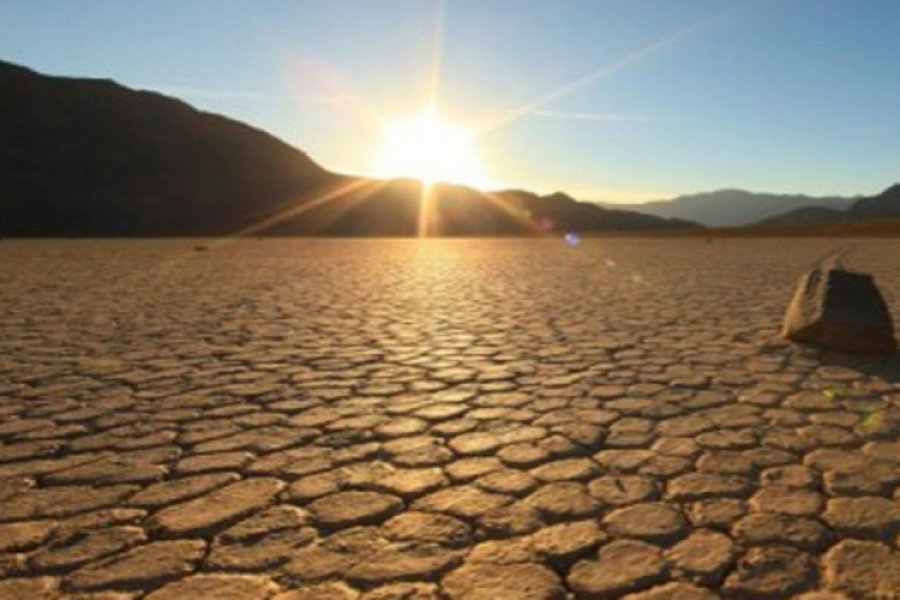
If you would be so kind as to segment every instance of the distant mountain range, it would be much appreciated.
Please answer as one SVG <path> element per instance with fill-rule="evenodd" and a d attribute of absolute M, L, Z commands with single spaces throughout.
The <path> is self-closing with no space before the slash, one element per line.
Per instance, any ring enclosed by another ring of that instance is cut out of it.
<path fill-rule="evenodd" d="M 822 207 L 807 207 L 794 210 L 763 220 L 759 224 L 763 226 L 789 226 L 882 219 L 900 219 L 900 184 L 895 184 L 876 196 L 859 198 L 844 210 Z"/>
<path fill-rule="evenodd" d="M 420 229 L 421 184 L 406 180 L 380 181 L 330 173 L 304 153 L 262 131 L 222 116 L 198 111 L 184 102 L 153 92 L 131 90 L 110 80 L 52 77 L 0 61 L 0 233 L 4 236 L 137 236 L 218 235 L 238 233 L 301 235 L 415 235 Z M 543 196 L 518 190 L 487 193 L 460 186 L 436 185 L 427 203 L 432 235 L 502 235 L 696 228 L 697 224 L 580 202 L 560 193 Z"/>
<path fill-rule="evenodd" d="M 852 205 L 858 198 L 836 197 L 813 197 L 802 195 L 793 195 L 762 193 L 755 193 L 737 189 L 725 189 L 717 191 L 680 196 L 670 200 L 664 200 L 635 204 L 619 204 L 601 203 L 601 206 L 611 207 L 643 213 L 664 218 L 673 218 L 693 221 L 709 227 L 737 227 L 754 224 L 795 210 L 803 210 L 814 207 L 840 211 Z"/>

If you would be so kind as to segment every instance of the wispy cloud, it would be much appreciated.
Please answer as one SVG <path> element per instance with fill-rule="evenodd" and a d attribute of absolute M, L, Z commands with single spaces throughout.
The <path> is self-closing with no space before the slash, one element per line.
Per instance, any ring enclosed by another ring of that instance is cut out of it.
<path fill-rule="evenodd" d="M 558 119 L 601 122 L 622 123 L 646 123 L 650 121 L 649 117 L 642 115 L 614 113 L 594 112 L 577 112 L 546 110 L 535 110 L 530 114 L 536 117 Z"/>
<path fill-rule="evenodd" d="M 721 10 L 691 25 L 683 27 L 651 43 L 608 63 L 602 65 L 573 80 L 518 106 L 506 111 L 493 121 L 485 124 L 479 130 L 482 134 L 509 124 L 529 115 L 563 98 L 570 96 L 588 85 L 592 85 L 675 47 L 726 19 L 736 8 L 747 2 L 743 2 Z"/>

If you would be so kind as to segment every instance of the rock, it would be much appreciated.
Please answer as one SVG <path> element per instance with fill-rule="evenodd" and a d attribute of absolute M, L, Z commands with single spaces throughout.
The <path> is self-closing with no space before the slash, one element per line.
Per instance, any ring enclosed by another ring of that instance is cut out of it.
<path fill-rule="evenodd" d="M 134 548 L 124 553 L 103 561 L 92 563 L 69 575 L 66 580 L 68 586 L 77 590 L 112 589 L 143 589 L 179 578 L 191 571 L 204 554 L 206 545 L 200 540 L 181 540 L 156 542 Z"/>
<path fill-rule="evenodd" d="M 711 527 L 726 528 L 730 526 L 747 512 L 747 507 L 745 501 L 729 498 L 715 498 L 698 501 L 690 505 L 688 515 L 693 525 L 697 527 Z"/>
<path fill-rule="evenodd" d="M 495 436 L 488 433 L 476 432 L 459 435 L 453 438 L 449 441 L 448 446 L 456 453 L 462 455 L 483 455 L 493 453 L 500 445 L 500 440 Z"/>
<path fill-rule="evenodd" d="M 447 479 L 439 468 L 425 468 L 421 469 L 398 469 L 385 476 L 373 481 L 371 485 L 380 490 L 406 498 L 414 498 L 433 491 L 447 484 Z"/>
<path fill-rule="evenodd" d="M 159 507 L 193 498 L 238 480 L 239 476 L 235 473 L 215 473 L 162 481 L 149 486 L 128 499 L 128 504 L 136 506 L 151 508 Z"/>
<path fill-rule="evenodd" d="M 56 522 L 51 520 L 42 520 L 40 521 L 24 521 L 12 523 L 0 524 L 0 552 L 27 550 L 37 546 L 44 542 L 56 527 Z"/>
<path fill-rule="evenodd" d="M 454 486 L 456 487 L 445 488 L 421 498 L 413 504 L 413 509 L 431 512 L 441 512 L 465 519 L 475 518 L 508 503 L 511 499 L 504 495 L 485 492 L 473 486 Z"/>
<path fill-rule="evenodd" d="M 30 490 L 3 501 L 0 505 L 0 515 L 7 520 L 22 520 L 41 519 L 49 517 L 64 517 L 79 513 L 114 505 L 138 489 L 129 485 L 113 485 L 104 487 L 78 486 L 57 486 Z"/>
<path fill-rule="evenodd" d="M 840 533 L 848 536 L 877 539 L 885 537 L 889 539 L 900 530 L 900 502 L 894 501 L 879 497 L 854 497 L 850 498 L 837 498 L 829 500 L 824 516 L 825 521 Z"/>
<path fill-rule="evenodd" d="M 544 449 L 528 443 L 509 444 L 498 451 L 497 456 L 507 465 L 514 468 L 528 468 L 536 466 L 540 464 L 550 456 L 550 453 Z"/>
<path fill-rule="evenodd" d="M 619 598 L 624 593 L 636 590 L 664 580 L 668 570 L 668 566 L 659 548 L 643 542 L 632 540 L 617 540 L 603 546 L 597 554 L 596 560 L 583 560 L 575 564 L 567 578 L 567 582 L 578 598 L 593 599 L 608 599 Z"/>
<path fill-rule="evenodd" d="M 760 480 L 763 485 L 779 485 L 787 487 L 800 488 L 814 488 L 818 480 L 818 478 L 814 471 L 808 467 L 800 465 L 789 465 L 787 466 L 780 466 L 767 469 L 761 473 Z"/>
<path fill-rule="evenodd" d="M 724 496 L 746 496 L 753 488 L 751 482 L 744 477 L 695 472 L 679 476 L 668 483 L 666 494 L 667 498 L 677 502 L 691 501 Z"/>
<path fill-rule="evenodd" d="M 644 503 L 630 506 L 613 511 L 603 519 L 603 523 L 609 533 L 616 537 L 632 537 L 644 539 L 653 542 L 663 543 L 670 542 L 682 536 L 687 528 L 687 523 L 682 514 L 670 505 L 663 503 Z"/>
<path fill-rule="evenodd" d="M 73 468 L 51 473 L 45 476 L 44 481 L 54 485 L 85 484 L 94 485 L 136 483 L 144 483 L 158 480 L 165 476 L 167 469 L 159 464 L 148 464 L 119 457 L 105 457 L 100 460 L 77 466 Z"/>
<path fill-rule="evenodd" d="M 7 578 L 0 580 L 0 598 L 8 599 L 23 600 L 49 600 L 59 597 L 56 592 L 58 585 L 58 580 L 50 577 L 39 577 L 35 578 Z"/>
<path fill-rule="evenodd" d="M 274 596 L 272 600 L 354 600 L 359 598 L 359 593 L 342 583 L 334 582 L 326 582 L 293 590 Z"/>
<path fill-rule="evenodd" d="M 685 437 L 661 437 L 653 444 L 652 449 L 659 454 L 674 456 L 691 457 L 700 452 L 700 447 L 693 438 Z"/>
<path fill-rule="evenodd" d="M 509 538 L 496 540 L 488 540 L 478 544 L 471 549 L 466 556 L 466 561 L 470 563 L 485 563 L 502 565 L 509 564 L 530 563 L 537 562 L 537 557 L 532 538 L 528 536 L 518 536 Z"/>
<path fill-rule="evenodd" d="M 572 480 L 582 480 L 589 479 L 598 472 L 598 467 L 594 462 L 586 458 L 570 458 L 547 463 L 540 466 L 532 470 L 531 473 L 537 479 L 544 482 L 550 482 Z"/>
<path fill-rule="evenodd" d="M 471 540 L 471 529 L 465 522 L 450 516 L 439 514 L 411 511 L 407 511 L 394 517 L 384 524 L 382 530 L 386 538 L 400 542 L 433 543 L 453 547 L 466 546 Z"/>
<path fill-rule="evenodd" d="M 562 520 L 570 520 L 594 515 L 602 511 L 602 506 L 600 502 L 588 494 L 585 485 L 573 482 L 559 482 L 544 485 L 525 499 L 526 504 L 540 512 L 547 521 Z"/>
<path fill-rule="evenodd" d="M 300 503 L 307 502 L 326 495 L 340 491 L 341 485 L 340 477 L 335 476 L 333 471 L 328 471 L 323 473 L 318 473 L 295 480 L 287 489 L 283 495 L 284 499 L 288 501 Z"/>
<path fill-rule="evenodd" d="M 439 594 L 438 588 L 435 584 L 427 583 L 393 583 L 373 589 L 367 592 L 362 596 L 362 600 L 438 600 L 442 597 Z"/>
<path fill-rule="evenodd" d="M 845 591 L 856 597 L 881 597 L 888 598 L 900 595 L 900 555 L 881 543 L 851 540 L 845 540 L 836 545 L 825 554 L 822 561 L 825 569 L 825 577 L 830 587 Z"/>
<path fill-rule="evenodd" d="M 608 472 L 613 474 L 630 473 L 638 470 L 642 465 L 655 456 L 655 453 L 649 450 L 637 449 L 607 449 L 599 452 L 593 456 L 594 460 L 602 466 Z"/>
<path fill-rule="evenodd" d="M 499 597 L 521 600 L 563 600 L 567 595 L 555 572 L 541 565 L 533 564 L 499 565 L 491 564 L 467 564 L 443 577 L 442 586 L 447 597 L 451 600 L 495 600 Z"/>
<path fill-rule="evenodd" d="M 264 600 L 274 593 L 278 591 L 278 586 L 265 577 L 255 576 L 211 574 L 201 574 L 192 576 L 169 584 L 145 597 L 146 600 L 176 600 L 190 598 L 202 598 L 208 600 Z"/>
<path fill-rule="evenodd" d="M 77 534 L 81 534 L 89 530 L 102 529 L 120 525 L 136 525 L 145 520 L 147 512 L 139 509 L 119 508 L 107 508 L 89 512 L 68 518 L 59 522 L 57 527 L 53 533 L 53 539 L 62 539 Z"/>
<path fill-rule="evenodd" d="M 467 482 L 503 468 L 501 461 L 491 455 L 487 457 L 469 457 L 458 460 L 446 466 L 445 470 L 450 479 L 456 483 Z"/>
<path fill-rule="evenodd" d="M 729 537 L 723 534 L 707 530 L 697 530 L 686 539 L 675 546 L 669 551 L 668 556 L 673 565 L 688 574 L 697 576 L 705 581 L 714 582 L 731 565 L 734 554 L 734 544 Z"/>
<path fill-rule="evenodd" d="M 694 436 L 705 431 L 714 429 L 715 425 L 712 421 L 702 416 L 696 415 L 691 415 L 665 420 L 660 422 L 656 429 L 658 433 L 664 436 L 678 437 L 689 436 Z"/>
<path fill-rule="evenodd" d="M 172 505 L 153 515 L 150 521 L 150 527 L 166 538 L 193 535 L 200 535 L 230 524 L 255 511 L 264 508 L 285 485 L 278 480 L 267 478 L 253 478 L 240 481 L 215 490 L 192 500 Z"/>
<path fill-rule="evenodd" d="M 301 509 L 287 505 L 275 505 L 238 523 L 221 534 L 220 539 L 227 543 L 246 540 L 256 539 L 274 532 L 300 528 L 307 524 L 308 514 Z"/>
<path fill-rule="evenodd" d="M 542 528 L 533 535 L 534 549 L 541 555 L 545 557 L 555 566 L 565 566 L 589 553 L 608 538 L 595 520 L 583 520 L 563 523 Z"/>
<path fill-rule="evenodd" d="M 364 559 L 366 555 L 379 551 L 390 546 L 389 542 L 385 539 L 379 527 L 373 526 L 359 526 L 341 530 L 321 539 L 321 545 L 328 550 L 340 553 L 353 561 Z M 397 546 L 407 546 L 405 543 Z"/>
<path fill-rule="evenodd" d="M 494 509 L 478 517 L 478 525 L 488 535 L 494 537 L 506 537 L 514 535 L 521 535 L 533 532 L 543 525 L 539 511 L 523 502 L 516 502 Z"/>
<path fill-rule="evenodd" d="M 117 553 L 146 540 L 143 530 L 136 527 L 115 527 L 76 533 L 69 537 L 52 543 L 34 554 L 31 558 L 31 564 L 39 570 L 48 572 L 70 570 L 92 561 Z"/>
<path fill-rule="evenodd" d="M 184 474 L 190 474 L 217 471 L 239 469 L 253 460 L 254 456 L 247 452 L 239 451 L 190 456 L 179 461 L 175 467 L 175 471 Z"/>
<path fill-rule="evenodd" d="M 769 512 L 797 516 L 815 516 L 820 512 L 824 503 L 823 497 L 813 490 L 774 485 L 762 486 L 750 500 L 750 506 L 761 512 Z"/>
<path fill-rule="evenodd" d="M 815 563 L 811 556 L 786 546 L 764 546 L 751 548 L 741 559 L 736 567 L 726 579 L 723 589 L 728 595 L 744 598 L 779 600 L 798 592 L 807 590 L 816 582 L 817 576 Z"/>
<path fill-rule="evenodd" d="M 277 531 L 261 537 L 256 536 L 225 541 L 220 537 L 212 547 L 204 562 L 204 567 L 211 570 L 235 572 L 255 572 L 273 568 L 288 561 L 298 549 L 313 542 L 316 537 L 316 530 L 310 526 L 297 529 L 288 529 Z"/>
<path fill-rule="evenodd" d="M 535 478 L 530 474 L 524 471 L 509 469 L 504 469 L 487 474 L 475 481 L 476 485 L 489 492 L 521 496 L 534 490 L 537 485 Z"/>
<path fill-rule="evenodd" d="M 672 582 L 662 585 L 656 586 L 646 591 L 627 595 L 622 600 L 718 600 L 719 596 L 707 589 L 696 586 L 692 584 L 681 582 Z"/>
<path fill-rule="evenodd" d="M 746 546 L 769 544 L 784 544 L 794 546 L 807 551 L 818 552 L 827 547 L 833 539 L 833 534 L 817 520 L 772 513 L 753 513 L 739 520 L 733 528 L 732 533 L 737 541 Z"/>
<path fill-rule="evenodd" d="M 802 277 L 786 314 L 782 332 L 783 336 L 793 341 L 813 344 L 836 351 L 867 354 L 891 354 L 897 351 L 897 342 L 894 336 L 893 323 L 886 304 L 871 275 L 851 272 L 839 268 L 817 267 Z"/>
<path fill-rule="evenodd" d="M 460 563 L 460 554 L 440 547 L 421 546 L 407 549 L 386 548 L 370 553 L 365 553 L 364 558 L 341 574 L 350 582 L 368 586 L 406 580 L 435 580 L 444 572 Z"/>
<path fill-rule="evenodd" d="M 751 475 L 754 471 L 756 467 L 749 452 L 729 451 L 716 450 L 718 451 L 706 452 L 698 459 L 696 466 L 700 472 L 740 475 Z"/>
<path fill-rule="evenodd" d="M 853 600 L 848 596 L 839 592 L 827 591 L 814 591 L 795 596 L 795 600 Z"/>
<path fill-rule="evenodd" d="M 658 492 L 652 480 L 638 475 L 607 475 L 591 481 L 588 485 L 588 492 L 594 497 L 611 506 L 617 506 L 630 504 L 648 500 L 657 496 Z"/>
<path fill-rule="evenodd" d="M 26 564 L 27 558 L 25 554 L 17 553 L 10 553 L 6 554 L 0 554 L 0 581 L 4 578 L 25 574 L 27 570 Z"/>
<path fill-rule="evenodd" d="M 289 562 L 283 568 L 286 578 L 291 584 L 313 582 L 336 576 L 350 567 L 353 563 L 352 557 L 342 553 L 332 551 L 318 544 L 314 544 L 293 551 Z M 332 596 L 320 596 L 324 599 Z M 312 598 L 319 596 L 308 596 Z"/>
<path fill-rule="evenodd" d="M 884 460 L 873 459 L 866 462 L 865 466 L 851 470 L 836 469 L 825 472 L 824 477 L 825 488 L 831 495 L 838 496 L 887 495 L 900 481 L 900 470 L 895 463 Z"/>

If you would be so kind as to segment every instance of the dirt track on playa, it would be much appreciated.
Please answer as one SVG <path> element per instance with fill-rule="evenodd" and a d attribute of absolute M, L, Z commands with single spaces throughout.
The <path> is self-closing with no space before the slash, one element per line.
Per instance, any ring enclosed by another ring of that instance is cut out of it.
<path fill-rule="evenodd" d="M 809 264 L 847 240 L 665 240 L 591 239 L 571 248 L 559 240 L 267 240 L 237 241 L 1 241 L 0 256 L 0 598 L 205 598 L 353 599 L 752 598 L 900 598 L 900 359 L 858 359 L 772 343 L 797 278 Z M 847 260 L 848 266 L 874 273 L 900 323 L 900 241 L 862 240 Z"/>

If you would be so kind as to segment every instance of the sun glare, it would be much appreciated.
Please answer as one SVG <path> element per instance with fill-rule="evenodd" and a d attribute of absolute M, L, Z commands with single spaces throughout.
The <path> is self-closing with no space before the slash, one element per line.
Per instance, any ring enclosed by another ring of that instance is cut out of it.
<path fill-rule="evenodd" d="M 385 178 L 406 177 L 417 179 L 426 184 L 445 182 L 469 185 L 477 187 L 488 187 L 490 183 L 480 158 L 477 146 L 471 133 L 461 126 L 442 120 L 433 111 L 427 110 L 407 118 L 385 121 L 382 131 L 380 143 L 375 156 L 373 171 L 376 176 Z"/>

